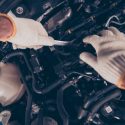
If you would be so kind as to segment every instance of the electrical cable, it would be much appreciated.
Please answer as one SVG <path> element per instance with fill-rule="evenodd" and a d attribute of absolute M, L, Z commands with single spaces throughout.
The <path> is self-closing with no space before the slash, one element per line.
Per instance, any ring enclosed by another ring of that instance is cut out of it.
<path fill-rule="evenodd" d="M 109 27 L 109 26 L 113 19 L 114 19 L 118 20 L 119 23 L 119 20 L 118 16 L 114 15 L 112 15 L 107 21 L 105 25 L 105 27 Z"/>

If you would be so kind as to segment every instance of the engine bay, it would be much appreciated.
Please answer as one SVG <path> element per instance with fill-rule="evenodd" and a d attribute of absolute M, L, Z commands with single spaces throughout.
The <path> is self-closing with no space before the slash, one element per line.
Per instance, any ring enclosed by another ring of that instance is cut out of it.
<path fill-rule="evenodd" d="M 2 125 L 112 125 L 125 125 L 125 92 L 104 80 L 97 72 L 88 65 L 79 59 L 79 54 L 84 51 L 92 53 L 96 55 L 94 48 L 90 45 L 82 43 L 84 37 L 94 34 L 98 34 L 101 30 L 105 29 L 109 26 L 115 26 L 121 31 L 125 33 L 124 21 L 125 19 L 125 4 L 124 0 L 54 0 L 6 0 L 0 0 L 0 12 L 5 13 L 11 13 L 18 17 L 33 19 L 43 24 L 49 35 L 58 40 L 69 41 L 66 46 L 61 46 L 44 47 L 37 50 L 29 49 L 21 49 L 13 50 L 11 43 L 4 43 L 0 42 L 0 56 L 1 62 L 8 64 L 10 63 L 15 65 L 19 68 L 20 74 L 20 78 L 24 86 L 18 96 L 16 90 L 14 94 L 17 95 L 16 99 L 12 101 L 12 99 L 2 104 L 1 102 L 0 113 L 1 118 L 0 123 Z M 5 90 L 8 99 L 12 90 Z M 14 89 L 19 88 L 14 84 L 9 85 Z M 14 70 L 16 75 L 19 72 Z M 10 70 L 12 74 L 11 68 Z"/>

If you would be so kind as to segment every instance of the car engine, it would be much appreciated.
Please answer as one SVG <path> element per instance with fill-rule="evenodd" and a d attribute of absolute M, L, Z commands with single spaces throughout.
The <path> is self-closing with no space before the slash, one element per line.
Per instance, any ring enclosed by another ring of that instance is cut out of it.
<path fill-rule="evenodd" d="M 123 0 L 0 0 L 0 12 L 13 14 L 14 16 L 33 19 L 41 23 L 45 28 L 50 36 L 59 40 L 68 41 L 68 44 L 64 46 L 60 46 L 44 47 L 38 50 L 30 49 L 22 49 L 12 50 L 12 44 L 0 42 L 1 76 L 0 77 L 0 124 L 3 125 L 125 125 L 125 92 L 104 80 L 97 72 L 88 65 L 79 59 L 79 54 L 84 51 L 90 52 L 96 55 L 94 48 L 90 45 L 83 43 L 83 38 L 93 34 L 97 34 L 102 30 L 110 26 L 116 26 L 120 31 L 125 32 L 125 1 Z"/>

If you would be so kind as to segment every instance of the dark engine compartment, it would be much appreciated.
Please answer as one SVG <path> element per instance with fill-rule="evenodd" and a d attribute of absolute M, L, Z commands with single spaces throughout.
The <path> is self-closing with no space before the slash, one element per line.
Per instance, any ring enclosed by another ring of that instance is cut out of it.
<path fill-rule="evenodd" d="M 10 125 L 79 125 L 125 125 L 125 108 L 124 110 L 125 102 L 125 92 L 119 89 L 107 82 L 103 79 L 90 67 L 79 59 L 79 54 L 84 51 L 88 51 L 92 53 L 95 53 L 94 49 L 89 45 L 83 44 L 82 39 L 86 36 L 97 33 L 102 30 L 106 28 L 106 23 L 109 18 L 114 15 L 118 17 L 120 21 L 118 24 L 116 19 L 114 19 L 114 22 L 110 22 L 110 26 L 116 26 L 120 31 L 125 32 L 124 22 L 125 18 L 125 4 L 124 0 L 55 0 L 12 0 L 0 0 L 0 12 L 8 13 L 10 10 L 15 16 L 20 17 L 31 18 L 40 22 L 44 25 L 49 35 L 54 37 L 55 39 L 69 41 L 68 45 L 61 47 L 56 46 L 50 47 L 44 47 L 36 51 L 32 49 L 20 50 L 13 50 L 11 44 L 9 43 L 4 44 L 0 42 L 0 59 L 6 62 L 11 62 L 16 64 L 20 69 L 22 76 L 21 80 L 25 83 L 26 88 L 26 92 L 24 96 L 17 102 L 11 105 L 4 107 L 1 106 L 0 111 L 8 110 L 11 111 Z"/>

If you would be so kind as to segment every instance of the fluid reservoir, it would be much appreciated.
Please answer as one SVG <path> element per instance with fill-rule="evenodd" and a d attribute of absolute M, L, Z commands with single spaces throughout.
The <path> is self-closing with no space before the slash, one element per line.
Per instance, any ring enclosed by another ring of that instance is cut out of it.
<path fill-rule="evenodd" d="M 0 63 L 0 104 L 1 102 L 2 106 L 6 106 L 11 104 L 15 102 L 20 99 L 23 95 L 25 91 L 24 85 L 21 83 L 20 76 L 21 76 L 19 70 L 16 66 L 17 65 L 11 64 L 9 63 L 5 64 L 1 62 Z"/>

